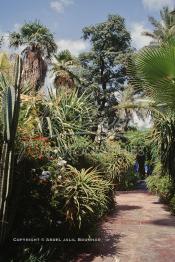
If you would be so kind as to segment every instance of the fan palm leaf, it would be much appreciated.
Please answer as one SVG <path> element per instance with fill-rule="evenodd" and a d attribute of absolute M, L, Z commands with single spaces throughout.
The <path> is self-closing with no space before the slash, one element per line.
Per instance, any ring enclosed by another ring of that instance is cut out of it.
<path fill-rule="evenodd" d="M 139 86 L 145 93 L 145 94 L 159 104 L 166 104 L 167 108 L 174 109 L 175 107 L 175 69 L 174 71 L 175 65 L 175 41 L 170 41 L 160 47 L 154 48 L 148 47 L 140 51 L 136 56 L 134 60 L 134 68 L 129 68 L 129 74 L 132 74 L 130 79 L 133 85 L 134 85 L 138 88 Z"/>

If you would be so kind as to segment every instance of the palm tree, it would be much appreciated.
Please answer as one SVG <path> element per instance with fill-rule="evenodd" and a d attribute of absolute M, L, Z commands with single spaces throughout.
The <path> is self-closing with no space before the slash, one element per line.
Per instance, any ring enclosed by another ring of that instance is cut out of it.
<path fill-rule="evenodd" d="M 151 37 L 154 40 L 150 43 L 153 45 L 156 45 L 161 43 L 169 39 L 170 37 L 175 36 L 175 25 L 171 22 L 174 20 L 173 17 L 175 14 L 172 12 L 170 10 L 168 6 L 167 6 L 160 10 L 160 16 L 161 20 L 159 21 L 153 17 L 149 17 L 149 20 L 152 25 L 154 28 L 153 32 L 144 32 L 143 35 Z"/>
<path fill-rule="evenodd" d="M 148 47 L 144 49 L 138 53 L 135 59 L 135 69 L 136 74 L 131 81 L 133 84 L 137 84 L 141 86 L 145 94 L 156 102 L 162 110 L 169 108 L 174 111 L 175 109 L 175 69 L 174 71 L 175 65 L 175 40 L 172 39 L 162 46 L 155 48 Z"/>
<path fill-rule="evenodd" d="M 78 68 L 80 67 L 78 59 L 71 54 L 69 50 L 64 50 L 54 56 L 55 60 L 55 61 L 52 65 L 52 72 L 53 72 L 55 76 L 54 83 L 56 88 L 63 87 L 67 88 L 68 89 L 72 89 L 75 85 L 75 84 L 80 82 L 80 80 L 77 73 Z"/>
<path fill-rule="evenodd" d="M 37 91 L 43 86 L 47 70 L 47 65 L 46 61 L 51 58 L 52 54 L 56 52 L 57 46 L 54 40 L 53 34 L 49 31 L 48 27 L 43 26 L 40 22 L 37 21 L 29 23 L 25 23 L 20 29 L 19 33 L 16 32 L 10 33 L 10 47 L 14 47 L 17 48 L 21 46 L 25 48 L 22 50 L 23 60 L 23 65 L 22 82 L 28 82 L 33 90 Z"/>
<path fill-rule="evenodd" d="M 132 64 L 132 68 L 130 68 L 130 75 L 133 70 L 133 74 L 130 79 L 132 84 L 138 87 L 140 85 L 145 95 L 151 98 L 157 106 L 157 114 L 153 109 L 154 128 L 156 131 L 156 140 L 159 145 L 160 152 L 162 163 L 164 168 L 171 176 L 175 180 L 174 172 L 175 168 L 175 142 L 174 144 L 175 138 L 175 69 L 175 39 L 171 39 L 162 45 L 154 48 L 148 47 L 140 51 L 136 56 L 134 60 L 134 64 Z"/>
<path fill-rule="evenodd" d="M 121 125 L 124 131 L 128 131 L 129 127 L 130 124 L 134 121 L 134 117 L 135 115 L 139 118 L 143 120 L 143 119 L 145 116 L 145 111 L 143 111 L 140 107 L 139 110 L 137 106 L 140 105 L 140 99 L 142 98 L 142 94 L 138 93 L 135 91 L 133 86 L 129 84 L 128 85 L 122 92 L 120 92 L 119 104 L 116 106 L 114 107 L 116 108 L 118 112 L 119 118 L 122 122 Z"/>

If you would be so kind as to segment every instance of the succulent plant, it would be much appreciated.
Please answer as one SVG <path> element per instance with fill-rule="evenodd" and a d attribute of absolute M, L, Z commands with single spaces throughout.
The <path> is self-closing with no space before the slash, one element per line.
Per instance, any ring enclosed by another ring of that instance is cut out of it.
<path fill-rule="evenodd" d="M 20 89 L 21 77 L 21 70 L 22 66 L 21 64 L 21 60 L 19 56 L 17 56 L 15 65 L 13 85 L 9 85 L 1 74 L 1 82 L 3 86 L 2 106 L 3 116 L 3 143 L 0 162 L 0 222 L 1 220 L 0 229 L 0 244 L 2 244 L 8 235 L 9 229 L 11 223 L 10 205 L 10 199 L 12 190 L 14 169 L 14 163 L 15 141 L 16 136 L 20 107 L 20 95 L 21 87 Z"/>

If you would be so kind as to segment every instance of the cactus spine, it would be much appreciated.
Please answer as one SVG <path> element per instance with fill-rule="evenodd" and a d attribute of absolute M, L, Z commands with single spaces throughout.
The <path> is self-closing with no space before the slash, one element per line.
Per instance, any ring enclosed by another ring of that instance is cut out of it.
<path fill-rule="evenodd" d="M 10 212 L 9 214 L 10 208 L 10 200 L 12 189 L 14 169 L 14 163 L 15 141 L 16 136 L 20 107 L 20 93 L 21 71 L 21 60 L 19 56 L 17 56 L 15 65 L 14 76 L 14 83 L 12 86 L 8 86 L 4 78 L 3 79 L 4 86 L 2 102 L 3 120 L 3 124 L 4 128 L 3 133 L 3 143 L 0 162 L 0 244 L 3 244 L 8 235 L 10 228 L 9 229 Z"/>

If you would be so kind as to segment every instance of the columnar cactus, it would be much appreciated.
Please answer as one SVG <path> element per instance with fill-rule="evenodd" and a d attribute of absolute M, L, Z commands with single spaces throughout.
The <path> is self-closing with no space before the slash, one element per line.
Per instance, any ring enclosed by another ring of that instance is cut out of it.
<path fill-rule="evenodd" d="M 9 222 L 10 218 L 9 209 L 9 202 L 12 190 L 13 179 L 14 169 L 14 161 L 15 141 L 18 123 L 19 114 L 20 108 L 20 99 L 21 67 L 21 60 L 19 56 L 17 56 L 15 66 L 13 85 L 11 86 L 8 85 L 2 75 L 3 89 L 2 103 L 3 119 L 3 143 L 0 162 L 0 245 L 4 242 L 8 234 L 9 230 Z"/>

